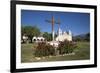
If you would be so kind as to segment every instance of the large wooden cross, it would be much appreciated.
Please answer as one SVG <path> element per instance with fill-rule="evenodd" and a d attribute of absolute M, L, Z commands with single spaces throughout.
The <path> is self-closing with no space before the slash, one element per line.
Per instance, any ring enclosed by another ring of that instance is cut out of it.
<path fill-rule="evenodd" d="M 54 33 L 54 24 L 59 24 L 60 26 L 60 19 L 57 23 L 54 19 L 54 16 L 52 14 L 52 19 L 50 20 L 45 20 L 50 23 L 51 23 L 52 27 L 52 40 L 54 41 L 55 34 Z"/>

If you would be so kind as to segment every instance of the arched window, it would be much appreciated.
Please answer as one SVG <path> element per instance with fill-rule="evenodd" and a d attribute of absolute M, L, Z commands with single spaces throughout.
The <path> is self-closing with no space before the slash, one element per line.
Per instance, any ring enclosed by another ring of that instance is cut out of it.
<path fill-rule="evenodd" d="M 39 39 L 36 40 L 39 41 Z"/>
<path fill-rule="evenodd" d="M 43 39 L 40 40 L 43 41 Z"/>
<path fill-rule="evenodd" d="M 33 40 L 36 41 L 36 39 Z"/>

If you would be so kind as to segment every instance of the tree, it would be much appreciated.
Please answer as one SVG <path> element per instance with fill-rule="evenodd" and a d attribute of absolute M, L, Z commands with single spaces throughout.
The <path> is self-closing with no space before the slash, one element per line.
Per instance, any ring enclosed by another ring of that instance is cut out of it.
<path fill-rule="evenodd" d="M 90 41 L 90 33 L 88 33 L 84 36 L 86 36 L 85 39 L 86 41 Z"/>
<path fill-rule="evenodd" d="M 52 34 L 47 32 L 44 32 L 43 36 L 47 41 L 51 41 L 52 39 Z"/>
<path fill-rule="evenodd" d="M 24 28 L 25 27 L 21 26 L 21 39 L 24 43 L 23 34 L 24 36 Z"/>
<path fill-rule="evenodd" d="M 40 34 L 40 29 L 35 26 L 22 26 L 21 33 L 22 31 L 22 37 L 24 35 L 28 36 L 28 38 L 32 44 L 32 40 L 33 36 L 39 36 Z"/>

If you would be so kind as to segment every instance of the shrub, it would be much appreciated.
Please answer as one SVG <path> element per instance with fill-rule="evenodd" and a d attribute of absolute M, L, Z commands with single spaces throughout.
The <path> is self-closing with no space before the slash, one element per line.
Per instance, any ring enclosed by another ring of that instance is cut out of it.
<path fill-rule="evenodd" d="M 58 45 L 59 54 L 65 54 L 72 53 L 76 47 L 76 44 L 73 42 L 72 42 L 65 40 L 64 42 L 60 42 L 59 47 Z"/>
<path fill-rule="evenodd" d="M 38 45 L 35 50 L 35 53 L 34 53 L 36 57 L 41 57 L 45 56 L 54 55 L 55 53 L 54 47 L 50 45 L 45 43 L 46 42 L 41 42 L 39 43 L 38 44 Z"/>

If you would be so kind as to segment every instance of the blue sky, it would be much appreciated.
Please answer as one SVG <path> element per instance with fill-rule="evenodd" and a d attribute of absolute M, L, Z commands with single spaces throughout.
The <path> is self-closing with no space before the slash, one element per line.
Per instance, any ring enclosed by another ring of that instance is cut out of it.
<path fill-rule="evenodd" d="M 73 12 L 61 12 L 47 11 L 42 11 L 28 10 L 21 10 L 21 25 L 24 26 L 36 26 L 43 32 L 51 32 L 51 23 L 46 22 L 46 20 L 51 20 L 53 14 L 55 21 L 58 21 L 60 18 L 61 25 L 60 23 L 60 28 L 64 31 L 68 31 L 70 29 L 72 31 L 73 35 L 77 35 L 86 33 L 90 32 L 90 14 L 88 13 L 81 13 L 77 12 L 79 13 Z M 55 24 L 54 27 L 55 33 L 58 29 L 58 24 Z"/>

